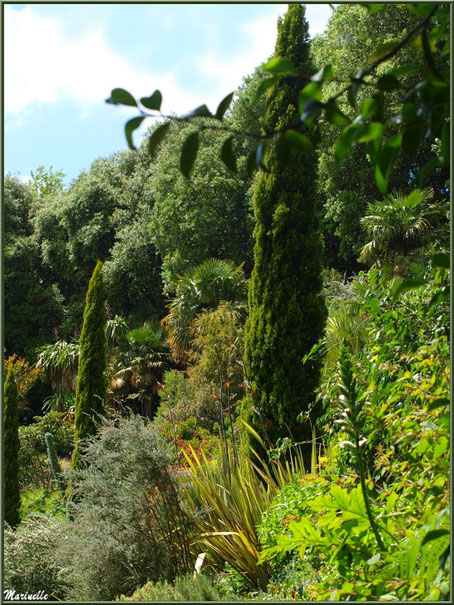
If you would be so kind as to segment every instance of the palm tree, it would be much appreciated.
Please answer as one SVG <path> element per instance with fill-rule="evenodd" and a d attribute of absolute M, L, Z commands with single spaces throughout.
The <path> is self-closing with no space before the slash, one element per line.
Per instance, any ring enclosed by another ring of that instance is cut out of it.
<path fill-rule="evenodd" d="M 162 321 L 162 325 L 168 330 L 168 342 L 172 350 L 173 358 L 178 361 L 186 361 L 191 341 L 191 327 L 196 316 L 202 310 L 216 308 L 222 300 L 234 303 L 244 304 L 247 299 L 247 283 L 241 266 L 237 266 L 230 261 L 215 259 L 209 259 L 195 267 L 191 267 L 174 282 L 175 297 L 168 306 L 169 313 Z"/>
<path fill-rule="evenodd" d="M 47 401 L 47 406 L 55 408 L 59 411 L 67 411 L 68 403 L 74 401 L 72 396 L 75 392 L 78 368 L 79 350 L 79 344 L 75 342 L 71 343 L 61 340 L 53 344 L 47 345 L 40 349 L 36 366 L 44 370 L 51 384 L 54 394 Z"/>
<path fill-rule="evenodd" d="M 158 402 L 157 393 L 161 385 L 164 372 L 173 367 L 170 351 L 166 341 L 166 334 L 160 324 L 159 320 L 151 319 L 144 323 L 142 327 L 130 330 L 119 341 L 109 368 L 110 379 L 108 391 L 111 397 L 132 403 L 135 401 L 139 404 L 142 415 L 152 417 Z"/>
<path fill-rule="evenodd" d="M 370 238 L 360 252 L 359 262 L 367 262 L 379 266 L 388 265 L 393 271 L 398 273 L 402 271 L 411 254 L 425 244 L 435 222 L 434 218 L 440 215 L 441 210 L 438 205 L 429 202 L 433 197 L 434 193 L 432 189 L 416 189 L 406 196 L 398 193 L 389 195 L 382 201 L 376 201 L 369 204 L 365 215 L 361 220 L 362 227 Z"/>

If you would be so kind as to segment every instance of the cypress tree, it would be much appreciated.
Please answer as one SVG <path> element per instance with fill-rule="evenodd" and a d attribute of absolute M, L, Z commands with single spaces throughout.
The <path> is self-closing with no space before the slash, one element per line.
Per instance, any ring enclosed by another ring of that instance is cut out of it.
<path fill-rule="evenodd" d="M 72 467 L 77 468 L 81 467 L 80 458 L 80 440 L 95 434 L 96 432 L 97 416 L 102 413 L 106 391 L 106 380 L 105 376 L 106 364 L 106 345 L 105 336 L 106 314 L 106 297 L 102 271 L 102 262 L 98 261 L 89 283 L 83 317 L 83 322 L 80 340 L 80 349 L 75 404 L 75 447 L 72 459 Z"/>
<path fill-rule="evenodd" d="M 18 459 L 20 446 L 18 428 L 18 394 L 14 371 L 12 367 L 10 367 L 5 380 L 4 389 L 4 440 L 3 444 L 4 460 L 4 520 L 13 528 L 17 526 L 20 522 L 20 508 L 21 504 L 19 484 L 19 470 Z"/>
<path fill-rule="evenodd" d="M 245 369 L 252 393 L 243 401 L 242 415 L 268 443 L 275 443 L 279 437 L 290 436 L 296 440 L 311 438 L 307 426 L 297 422 L 297 415 L 308 408 L 318 382 L 320 368 L 313 362 L 303 365 L 302 359 L 322 334 L 326 317 L 325 305 L 321 295 L 321 240 L 319 234 L 315 197 L 316 165 L 316 152 L 294 152 L 292 165 L 282 163 L 278 143 L 270 145 L 263 161 L 268 170 L 260 172 L 254 193 L 255 230 L 254 265 L 249 288 L 249 314 L 245 334 Z M 305 6 L 291 3 L 284 18 L 279 22 L 275 56 L 291 59 L 298 76 L 284 78 L 269 92 L 263 126 L 267 134 L 291 128 L 313 138 L 310 129 L 301 125 L 298 112 L 298 93 L 307 83 L 314 72 L 308 56 L 309 46 L 308 24 L 305 18 Z"/>

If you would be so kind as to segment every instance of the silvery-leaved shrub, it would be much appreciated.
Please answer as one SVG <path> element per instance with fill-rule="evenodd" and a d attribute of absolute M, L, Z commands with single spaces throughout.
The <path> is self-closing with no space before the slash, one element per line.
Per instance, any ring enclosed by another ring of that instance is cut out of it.
<path fill-rule="evenodd" d="M 57 545 L 65 540 L 63 524 L 55 519 L 50 518 L 43 515 L 36 515 L 24 521 L 15 531 L 6 526 L 4 534 L 4 588 L 13 590 L 17 593 L 26 593 L 34 594 L 42 591 L 49 595 L 49 600 L 60 600 L 64 598 L 68 586 L 66 581 L 68 569 L 64 568 L 56 555 Z"/>
<path fill-rule="evenodd" d="M 69 577 L 71 588 L 67 598 L 83 600 L 112 600 L 121 594 L 128 595 L 148 581 L 169 580 L 188 571 L 194 565 L 189 553 L 189 534 L 191 523 L 181 508 L 174 470 L 169 468 L 172 458 L 167 445 L 146 420 L 136 415 L 115 420 L 105 420 L 100 424 L 97 435 L 90 438 L 82 449 L 83 467 L 69 477 L 72 488 L 71 520 L 67 524 L 68 538 L 61 542 L 58 551 L 59 558 L 72 567 Z"/>

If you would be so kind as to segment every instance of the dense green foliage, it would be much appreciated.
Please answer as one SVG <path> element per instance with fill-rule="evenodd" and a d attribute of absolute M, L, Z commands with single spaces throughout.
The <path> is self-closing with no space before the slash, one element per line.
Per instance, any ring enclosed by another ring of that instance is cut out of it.
<path fill-rule="evenodd" d="M 106 364 L 106 348 L 105 329 L 106 321 L 105 298 L 105 291 L 102 272 L 102 262 L 98 261 L 92 275 L 88 288 L 81 335 L 77 384 L 76 390 L 74 423 L 75 429 L 75 448 L 72 458 L 72 468 L 78 468 L 80 463 L 80 441 L 96 433 L 96 424 L 103 413 L 106 390 L 106 380 L 105 376 Z"/>
<path fill-rule="evenodd" d="M 4 479 L 3 483 L 4 503 L 4 519 L 13 529 L 20 521 L 19 464 L 19 450 L 20 444 L 18 430 L 18 398 L 14 372 L 12 368 L 10 368 L 6 377 L 4 388 L 4 417 L 3 421 L 4 425 L 3 447 L 4 457 Z"/>
<path fill-rule="evenodd" d="M 296 424 L 296 417 L 301 410 L 307 410 L 312 400 L 319 373 L 318 365 L 302 366 L 301 360 L 319 338 L 323 330 L 325 311 L 321 294 L 321 249 L 315 200 L 316 157 L 313 152 L 296 154 L 294 168 L 281 166 L 278 146 L 273 145 L 264 156 L 266 171 L 260 172 L 254 193 L 255 225 L 254 267 L 249 289 L 249 316 L 246 324 L 245 341 L 245 371 L 250 384 L 251 394 L 244 404 L 244 416 L 270 444 L 286 435 L 298 440 L 308 436 L 306 426 Z M 263 124 L 265 132 L 272 132 L 278 129 L 294 129 L 299 132 L 297 107 L 299 90 L 313 71 L 308 55 L 309 48 L 307 24 L 302 5 L 290 5 L 283 22 L 279 25 L 275 56 L 289 58 L 297 70 L 298 78 L 286 79 L 275 85 L 267 100 L 267 107 Z"/>
<path fill-rule="evenodd" d="M 293 552 L 301 556 L 300 569 L 317 566 L 318 572 L 312 581 L 306 582 L 304 597 L 312 599 L 342 598 L 355 593 L 357 598 L 430 599 L 447 598 L 449 567 L 446 563 L 449 489 L 448 475 L 449 421 L 449 356 L 446 335 L 448 308 L 438 305 L 426 310 L 436 284 L 396 301 L 384 277 L 375 270 L 362 278 L 362 306 L 371 312 L 367 327 L 367 339 L 360 353 L 349 361 L 345 354 L 336 371 L 322 387 L 321 394 L 325 402 L 326 414 L 324 425 L 330 432 L 324 483 L 318 493 L 310 497 L 300 488 L 300 498 L 305 498 L 310 511 L 298 510 L 301 520 L 290 520 L 287 536 L 273 528 L 273 517 L 263 517 L 263 527 L 270 538 L 265 542 L 270 556 Z M 368 517 L 367 505 L 356 477 L 361 468 L 355 451 L 357 447 L 359 441 L 367 467 L 365 480 L 377 531 Z M 344 411 L 345 396 L 349 398 L 349 409 L 359 411 L 355 419 Z M 443 278 L 439 269 L 434 276 L 436 281 Z M 412 311 L 411 320 L 407 316 L 409 307 Z"/>
<path fill-rule="evenodd" d="M 252 233 L 252 214 L 247 193 L 250 181 L 244 175 L 235 175 L 219 165 L 218 157 L 223 138 L 220 134 L 209 131 L 204 132 L 205 146 L 194 167 L 190 181 L 181 175 L 177 167 L 179 150 L 188 132 L 188 127 L 179 127 L 169 135 L 157 158 L 152 182 L 155 199 L 150 222 L 150 235 L 163 260 L 163 281 L 167 291 L 173 291 L 172 282 L 189 267 L 198 265 L 208 258 L 215 258 L 232 261 L 238 265 L 244 262 L 247 274 L 251 271 Z"/>
<path fill-rule="evenodd" d="M 5 529 L 5 587 L 28 592 L 45 588 L 54 599 L 185 600 L 421 601 L 450 600 L 449 471 L 449 195 L 449 8 L 446 4 L 335 5 L 326 32 L 309 42 L 303 7 L 294 3 L 280 24 L 275 56 L 248 76 L 236 94 L 227 95 L 212 115 L 204 105 L 184 117 L 167 116 L 149 131 L 140 149 L 98 160 L 65 190 L 61 173 L 39 166 L 26 186 L 8 175 L 5 180 L 6 375 L 15 372 L 19 424 L 19 461 L 4 479 L 19 478 L 21 525 Z M 150 111 L 160 116 L 161 92 L 137 102 L 126 90 L 114 89 L 109 102 L 138 106 L 142 115 L 126 125 L 128 143 L 132 149 L 132 131 Z M 96 259 L 104 261 L 105 294 L 99 261 L 89 287 L 82 328 L 85 289 Z M 69 508 L 56 487 L 55 478 L 72 486 Z M 239 418 L 241 400 L 245 414 L 258 433 Z M 76 469 L 69 469 L 76 431 Z M 304 451 L 288 437 L 312 442 Z"/>
<path fill-rule="evenodd" d="M 130 597 L 121 596 L 117 601 L 186 601 L 190 602 L 199 601 L 213 601 L 228 600 L 228 596 L 222 597 L 217 587 L 213 585 L 209 578 L 201 574 L 189 574 L 185 576 L 177 577 L 174 585 L 166 581 L 153 583 L 149 582 L 139 589 Z"/>
<path fill-rule="evenodd" d="M 13 177 L 7 176 L 4 181 L 3 210 L 5 235 L 4 240 L 4 271 L 5 313 L 9 320 L 5 322 L 4 345 L 8 355 L 16 354 L 33 359 L 35 348 L 48 342 L 52 329 L 62 318 L 61 294 L 44 270 L 38 244 L 33 236 L 33 226 L 31 218 L 34 210 L 32 193 L 28 187 Z M 39 309 L 39 314 L 35 313 Z"/>

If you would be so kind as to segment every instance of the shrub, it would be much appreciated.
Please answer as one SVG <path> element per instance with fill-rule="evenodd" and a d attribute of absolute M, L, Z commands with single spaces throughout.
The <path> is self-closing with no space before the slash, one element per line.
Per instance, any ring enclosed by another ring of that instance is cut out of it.
<path fill-rule="evenodd" d="M 73 449 L 74 441 L 72 424 L 67 415 L 57 412 L 50 412 L 43 417 L 35 416 L 35 422 L 27 426 L 19 427 L 20 448 L 19 453 L 19 478 L 21 490 L 42 488 L 47 492 L 53 491 L 54 485 L 52 474 L 49 466 L 45 440 L 45 433 L 53 434 L 57 455 L 61 457 L 68 457 Z"/>
<path fill-rule="evenodd" d="M 188 574 L 184 576 L 176 578 L 175 584 L 171 584 L 167 581 L 154 583 L 149 582 L 139 589 L 130 597 L 121 596 L 117 601 L 187 601 L 191 602 L 196 601 L 216 601 L 223 600 L 220 592 L 207 577 L 201 574 Z"/>
<path fill-rule="evenodd" d="M 263 514 L 257 529 L 259 540 L 263 548 L 271 547 L 276 545 L 276 536 L 288 533 L 288 524 L 294 520 L 298 520 L 303 516 L 310 513 L 311 510 L 308 504 L 315 496 L 326 491 L 327 481 L 323 477 L 303 476 L 295 475 L 292 480 L 288 483 L 277 493 L 270 506 Z"/>
<path fill-rule="evenodd" d="M 99 427 L 99 434 L 88 439 L 81 458 L 86 468 L 69 474 L 76 496 L 69 508 L 74 522 L 67 524 L 69 539 L 60 545 L 59 556 L 73 566 L 70 576 L 71 588 L 69 596 L 76 599 L 111 600 L 122 594 L 128 595 L 148 581 L 168 580 L 189 570 L 193 565 L 189 553 L 189 536 L 190 522 L 181 509 L 174 475 L 167 470 L 172 458 L 165 443 L 148 421 L 137 416 L 114 420 L 103 420 Z"/>
<path fill-rule="evenodd" d="M 29 490 L 21 494 L 21 518 L 25 520 L 33 515 L 39 514 L 46 515 L 46 517 L 54 517 L 65 518 L 65 504 L 59 491 L 50 492 L 40 487 L 39 489 Z"/>
<path fill-rule="evenodd" d="M 38 514 L 34 518 L 24 521 L 16 531 L 6 529 L 4 535 L 4 557 L 5 589 L 13 589 L 17 592 L 37 593 L 41 590 L 48 594 L 50 600 L 60 600 L 64 598 L 67 586 L 66 579 L 68 569 L 61 567 L 56 556 L 56 547 L 62 536 L 62 525 L 55 520 Z"/>

